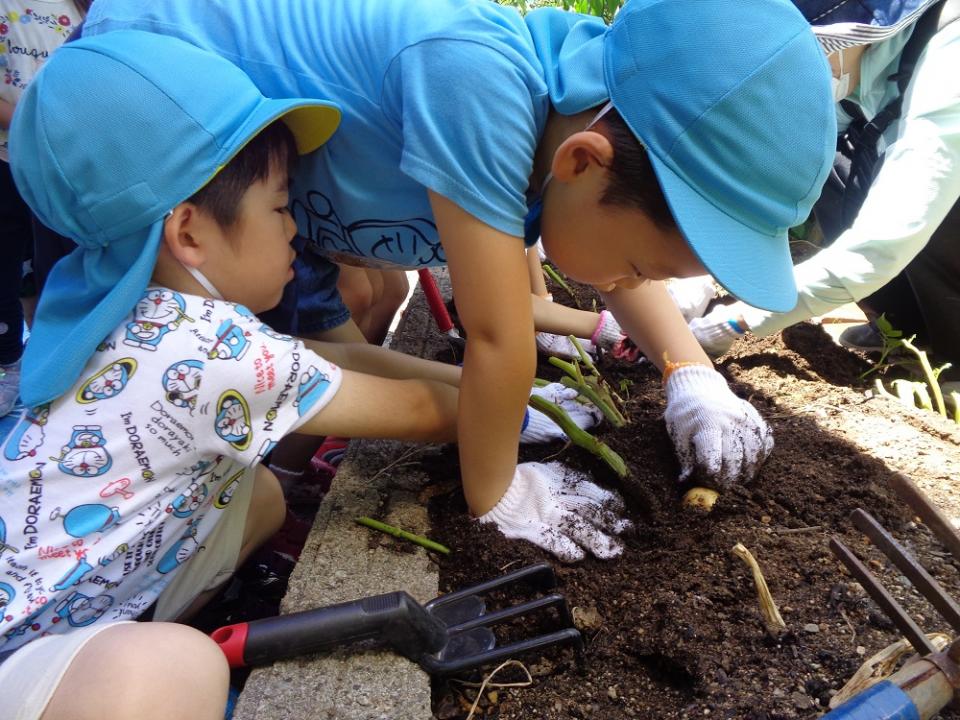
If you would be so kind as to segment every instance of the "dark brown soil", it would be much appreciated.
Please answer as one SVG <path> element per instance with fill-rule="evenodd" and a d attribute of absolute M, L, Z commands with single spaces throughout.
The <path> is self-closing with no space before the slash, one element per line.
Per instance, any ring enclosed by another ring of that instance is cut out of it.
<path fill-rule="evenodd" d="M 897 412 L 885 401 L 866 401 L 858 377 L 867 366 L 864 359 L 835 346 L 819 326 L 800 325 L 777 337 L 743 342 L 718 365 L 739 395 L 749 398 L 773 426 L 777 446 L 757 480 L 723 495 L 710 515 L 700 515 L 681 508 L 677 461 L 662 419 L 664 400 L 658 373 L 649 364 L 631 365 L 604 359 L 601 369 L 616 388 L 622 381 L 629 395 L 626 412 L 632 423 L 619 431 L 603 425 L 596 433 L 626 459 L 632 473 L 625 483 L 580 449 L 556 445 L 523 450 L 524 460 L 552 457 L 590 472 L 599 483 L 622 490 L 636 526 L 622 558 L 563 566 L 531 544 L 505 540 L 498 532 L 469 521 L 458 485 L 456 453 L 451 451 L 424 464 L 437 486 L 431 505 L 434 538 L 454 551 L 441 564 L 441 590 L 448 590 L 502 574 L 503 570 L 542 560 L 552 560 L 570 605 L 598 615 L 597 623 L 585 629 L 587 666 L 582 674 L 561 650 L 533 659 L 534 686 L 502 691 L 483 701 L 485 718 L 743 718 L 754 720 L 820 717 L 830 698 L 868 657 L 899 638 L 889 622 L 831 554 L 827 541 L 835 534 L 866 561 L 927 631 L 949 631 L 942 619 L 850 524 L 849 512 L 862 506 L 894 533 L 955 596 L 960 597 L 960 567 L 886 486 L 895 463 L 871 457 L 849 439 L 865 422 L 888 422 Z M 923 487 L 954 476 L 955 436 L 945 424 L 931 433 L 928 419 L 913 420 L 908 412 L 896 426 L 911 432 L 926 449 L 901 448 L 905 457 L 919 451 L 934 461 L 910 466 Z M 750 549 L 759 562 L 790 631 L 778 640 L 769 639 L 762 626 L 756 593 L 747 567 L 729 552 L 738 541 Z M 439 718 L 464 718 L 467 713 L 452 684 L 437 683 L 435 713 Z M 541 362 L 541 377 L 557 377 L 552 368 Z M 942 718 L 960 718 L 960 712 L 946 712 Z"/>

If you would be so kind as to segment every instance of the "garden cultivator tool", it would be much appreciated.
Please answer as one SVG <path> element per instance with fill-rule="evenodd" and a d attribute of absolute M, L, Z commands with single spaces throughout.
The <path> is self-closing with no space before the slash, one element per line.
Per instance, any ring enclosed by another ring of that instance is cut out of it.
<path fill-rule="evenodd" d="M 213 632 L 212 637 L 220 646 L 232 667 L 267 664 L 276 660 L 337 647 L 360 640 L 378 639 L 431 674 L 449 675 L 472 669 L 559 644 L 573 645 L 580 663 L 583 646 L 581 635 L 574 627 L 568 606 L 562 594 L 549 594 L 498 610 L 489 610 L 483 595 L 526 582 L 543 591 L 552 589 L 557 581 L 549 564 L 541 563 L 512 572 L 499 578 L 443 595 L 421 606 L 407 593 L 399 591 L 291 614 L 223 627 Z M 491 627 L 518 617 L 555 607 L 561 625 L 561 629 L 500 645 Z"/>
<path fill-rule="evenodd" d="M 418 272 L 421 287 L 426 299 L 431 313 L 440 331 L 449 337 L 454 344 L 462 347 L 464 341 L 455 326 L 448 312 L 434 277 L 428 268 L 422 268 Z"/>
<path fill-rule="evenodd" d="M 929 720 L 951 701 L 960 685 L 960 640 L 956 640 L 943 651 L 938 651 L 918 625 L 859 559 L 838 538 L 833 537 L 830 543 L 831 549 L 914 648 L 921 659 L 906 665 L 888 679 L 873 686 L 824 716 L 833 720 Z M 928 600 L 947 622 L 955 634 L 960 635 L 960 606 L 918 562 L 872 517 L 861 508 L 851 513 L 851 520 L 898 569 L 921 595 Z M 905 476 L 897 475 L 891 483 L 897 492 L 953 553 L 960 561 L 960 540 L 947 521 L 922 493 Z"/>

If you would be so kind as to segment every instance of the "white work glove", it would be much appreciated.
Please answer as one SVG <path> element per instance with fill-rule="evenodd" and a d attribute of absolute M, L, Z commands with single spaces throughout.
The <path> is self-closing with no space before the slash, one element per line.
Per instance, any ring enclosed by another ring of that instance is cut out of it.
<path fill-rule="evenodd" d="M 599 313 L 597 325 L 590 339 L 578 338 L 585 351 L 592 355 L 596 354 L 596 345 L 609 352 L 624 336 L 620 326 L 610 311 L 604 310 Z M 543 332 L 536 332 L 536 341 L 538 349 L 545 354 L 565 358 L 578 358 L 579 355 L 567 336 L 556 335 Z"/>
<path fill-rule="evenodd" d="M 695 277 L 674 279 L 667 281 L 666 288 L 683 315 L 686 321 L 701 317 L 710 301 L 716 297 L 717 293 L 716 286 L 711 275 L 704 275 Z"/>
<path fill-rule="evenodd" d="M 745 305 L 738 302 L 731 305 L 722 305 L 718 306 L 704 317 L 691 320 L 689 326 L 693 334 L 705 352 L 712 357 L 717 357 L 727 352 L 736 340 L 742 337 L 749 328 L 742 321 L 742 316 Z"/>
<path fill-rule="evenodd" d="M 537 332 L 535 335 L 536 343 L 538 350 L 545 355 L 554 356 L 566 359 L 579 358 L 579 354 L 574 346 L 567 336 L 565 336 L 542 332 Z M 585 351 L 591 355 L 595 355 L 595 346 L 590 340 L 584 339 L 579 339 Z"/>
<path fill-rule="evenodd" d="M 623 552 L 623 544 L 614 537 L 631 528 L 633 523 L 621 516 L 625 508 L 622 498 L 616 493 L 602 488 L 589 481 L 584 475 L 559 463 L 525 463 L 517 466 L 513 481 L 496 506 L 477 520 L 482 523 L 494 523 L 507 538 L 526 540 L 552 553 L 562 561 L 573 562 L 583 559 L 587 550 L 600 559 L 615 558 Z"/>
<path fill-rule="evenodd" d="M 585 430 L 598 424 L 604 415 L 593 403 L 577 401 L 578 393 L 576 389 L 566 387 L 559 383 L 552 383 L 543 387 L 534 387 L 531 392 L 531 396 L 536 395 L 544 398 L 564 409 L 577 426 Z M 532 407 L 527 407 L 527 420 L 519 438 L 522 444 L 546 443 L 556 440 L 568 440 L 566 434 L 550 417 Z"/>
<path fill-rule="evenodd" d="M 667 402 L 665 421 L 681 465 L 680 482 L 696 478 L 710 481 L 722 488 L 752 479 L 772 451 L 774 443 L 772 432 L 753 406 L 735 395 L 729 388 L 723 376 L 711 368 L 699 364 L 675 369 L 669 377 L 665 387 Z"/>

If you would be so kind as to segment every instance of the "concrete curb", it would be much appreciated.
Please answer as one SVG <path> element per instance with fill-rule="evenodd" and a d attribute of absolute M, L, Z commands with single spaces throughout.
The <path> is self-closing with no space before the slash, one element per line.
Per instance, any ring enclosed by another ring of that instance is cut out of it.
<path fill-rule="evenodd" d="M 413 465 L 404 463 L 433 450 L 396 441 L 352 441 L 329 493 L 325 497 L 290 582 L 280 611 L 289 613 L 395 590 L 405 590 L 422 602 L 438 595 L 438 570 L 425 550 L 356 525 L 354 519 L 364 514 L 424 535 L 430 530 L 426 509 L 416 496 L 427 478 Z M 354 720 L 429 720 L 432 716 L 430 708 L 430 679 L 413 663 L 392 653 L 357 645 L 349 652 L 341 650 L 276 663 L 253 671 L 242 693 L 233 716 L 238 720 L 327 720 L 332 718 Z M 430 357 L 443 348 L 447 340 L 438 333 L 419 287 L 413 296 L 390 346 L 408 354 Z M 438 273 L 438 284 L 445 290 L 446 273 Z"/>

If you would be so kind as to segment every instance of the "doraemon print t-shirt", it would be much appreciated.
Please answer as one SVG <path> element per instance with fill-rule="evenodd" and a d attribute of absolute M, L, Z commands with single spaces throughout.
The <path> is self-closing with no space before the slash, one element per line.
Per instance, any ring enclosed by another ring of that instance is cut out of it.
<path fill-rule="evenodd" d="M 156 600 L 183 562 L 204 550 L 204 543 L 248 468 L 257 465 L 283 436 L 291 432 L 326 405 L 340 386 L 341 370 L 309 350 L 299 340 L 273 331 L 242 306 L 148 287 L 130 316 L 99 346 L 78 383 L 55 402 L 26 410 L 0 450 L 0 658 L 36 637 L 96 623 L 136 618 Z"/>

